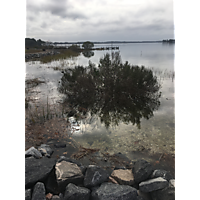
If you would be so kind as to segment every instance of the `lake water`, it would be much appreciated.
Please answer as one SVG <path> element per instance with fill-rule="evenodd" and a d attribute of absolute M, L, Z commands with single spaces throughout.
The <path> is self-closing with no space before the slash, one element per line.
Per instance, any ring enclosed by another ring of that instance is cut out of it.
<path fill-rule="evenodd" d="M 174 65 L 174 49 L 175 45 L 164 44 L 160 43 L 135 43 L 131 44 L 111 44 L 114 46 L 119 46 L 119 50 L 123 64 L 126 61 L 133 65 L 146 66 L 144 67 L 150 68 L 157 77 L 161 87 L 160 91 L 162 92 L 160 99 L 160 105 L 158 109 L 153 112 L 153 116 L 149 119 L 141 118 L 141 123 L 139 128 L 131 123 L 125 123 L 119 120 L 118 125 L 106 127 L 101 121 L 98 115 L 91 115 L 88 113 L 86 118 L 76 121 L 74 117 L 68 119 L 71 124 L 69 131 L 73 138 L 83 146 L 89 148 L 99 148 L 110 153 L 116 153 L 120 152 L 132 159 L 142 158 L 149 159 L 160 160 L 163 155 L 172 155 L 174 158 L 175 150 L 175 134 L 174 93 L 175 76 Z M 62 70 L 55 70 L 55 67 L 69 68 L 73 68 L 78 65 L 84 66 L 88 65 L 89 60 L 97 65 L 99 63 L 99 59 L 106 53 L 111 53 L 111 49 L 106 51 L 94 51 L 94 55 L 90 58 L 86 57 L 82 54 L 77 57 L 49 63 L 43 64 L 39 61 L 31 61 L 26 63 L 26 79 L 34 78 L 38 78 L 45 81 L 45 84 L 41 84 L 36 87 L 27 94 L 31 100 L 30 104 L 32 109 L 36 107 L 41 107 L 46 104 L 48 95 L 48 104 L 56 105 L 63 100 L 64 95 L 58 92 L 58 86 L 63 75 Z M 95 45 L 97 47 L 112 46 L 107 44 Z M 27 119 L 30 111 L 30 109 L 26 113 Z"/>

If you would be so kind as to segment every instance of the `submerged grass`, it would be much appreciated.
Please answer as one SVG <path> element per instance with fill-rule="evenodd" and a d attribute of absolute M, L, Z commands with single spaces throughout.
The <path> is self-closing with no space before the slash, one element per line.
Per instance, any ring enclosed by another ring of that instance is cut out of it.
<path fill-rule="evenodd" d="M 25 81 L 26 85 L 25 90 L 25 108 L 31 107 L 30 106 L 30 101 L 33 101 L 33 98 L 32 100 L 29 94 L 34 92 L 35 93 L 40 93 L 36 91 L 33 91 L 34 88 L 40 84 L 45 83 L 45 81 L 43 80 L 39 80 L 38 78 L 34 78 L 32 79 L 28 79 Z"/>
<path fill-rule="evenodd" d="M 34 104 L 29 106 L 29 102 L 25 100 L 25 106 L 28 105 L 26 108 L 26 118 L 28 122 L 29 123 L 33 124 L 38 123 L 42 123 L 48 120 L 55 118 L 61 118 L 65 117 L 66 113 L 70 112 L 68 107 L 61 104 L 59 104 L 59 105 L 55 103 L 51 104 L 49 101 L 48 95 L 47 98 L 46 104 L 45 104 L 38 106 Z"/>
<path fill-rule="evenodd" d="M 75 51 L 68 49 L 62 49 L 58 51 L 61 53 L 53 55 L 48 55 L 41 58 L 40 59 L 41 63 L 48 63 L 53 61 L 66 59 L 69 58 L 76 57 L 80 55 L 80 51 Z"/>

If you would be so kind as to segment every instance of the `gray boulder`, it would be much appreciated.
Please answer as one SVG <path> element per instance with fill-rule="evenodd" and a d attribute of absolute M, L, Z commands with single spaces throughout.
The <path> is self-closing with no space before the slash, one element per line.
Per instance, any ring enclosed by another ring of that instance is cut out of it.
<path fill-rule="evenodd" d="M 152 173 L 153 171 L 153 169 L 150 163 L 144 160 L 140 160 L 136 162 L 133 169 L 132 169 L 134 177 L 134 181 L 137 183 L 139 183 L 148 179 Z"/>
<path fill-rule="evenodd" d="M 58 195 L 54 195 L 51 199 L 52 200 L 60 200 L 60 197 Z"/>
<path fill-rule="evenodd" d="M 45 187 L 43 183 L 39 182 L 34 186 L 32 197 L 32 199 L 30 200 L 46 200 L 45 191 Z"/>
<path fill-rule="evenodd" d="M 164 170 L 158 169 L 156 170 L 154 170 L 151 176 L 151 178 L 156 178 L 161 177 L 167 180 L 168 182 L 171 178 L 172 180 L 172 176 L 168 171 Z"/>
<path fill-rule="evenodd" d="M 89 188 L 97 186 L 104 182 L 106 182 L 108 180 L 109 176 L 108 172 L 101 168 L 97 166 L 93 165 L 89 165 L 86 171 L 84 181 L 84 186 Z"/>
<path fill-rule="evenodd" d="M 146 193 L 139 190 L 137 190 L 138 197 L 137 195 L 138 200 L 141 200 L 139 199 L 144 200 L 151 200 L 151 194 L 150 193 Z"/>
<path fill-rule="evenodd" d="M 64 198 L 64 200 L 75 200 L 79 199 L 84 200 L 89 200 L 90 196 L 90 190 L 88 189 L 83 187 L 79 187 L 71 183 L 69 183 L 66 188 Z"/>
<path fill-rule="evenodd" d="M 32 157 L 25 159 L 25 186 L 27 189 L 33 186 L 36 182 L 44 180 L 50 173 L 54 167 L 56 162 L 55 163 L 55 159 L 51 159 L 44 157 L 41 159 L 36 159 Z"/>
<path fill-rule="evenodd" d="M 126 185 L 121 185 L 110 183 L 102 183 L 100 187 L 93 190 L 91 194 L 92 200 L 128 200 L 137 200 L 137 190 L 134 188 L 130 186 Z"/>
<path fill-rule="evenodd" d="M 31 189 L 27 189 L 26 191 L 25 189 L 25 200 L 31 200 Z"/>
<path fill-rule="evenodd" d="M 61 193 L 59 194 L 60 200 L 64 200 L 64 195 Z"/>
<path fill-rule="evenodd" d="M 164 188 L 165 189 L 158 190 L 151 192 L 151 194 L 152 200 L 175 200 L 175 188 L 169 184 L 170 185 Z"/>
<path fill-rule="evenodd" d="M 81 163 L 74 159 L 63 156 L 59 156 L 61 157 L 57 160 L 57 163 L 64 161 L 77 164 L 77 166 L 81 167 L 83 165 Z"/>
<path fill-rule="evenodd" d="M 41 144 L 41 145 L 38 149 L 41 153 L 43 155 L 47 157 L 50 157 L 52 155 L 53 151 L 50 147 L 49 145 L 45 144 Z"/>
<path fill-rule="evenodd" d="M 151 179 L 140 183 L 139 186 L 139 190 L 143 192 L 151 192 L 157 190 L 162 189 L 168 186 L 168 181 L 160 177 L 152 179 Z"/>
<path fill-rule="evenodd" d="M 59 156 L 61 157 L 57 160 L 58 163 L 64 161 L 76 164 L 80 169 L 84 176 L 87 168 L 87 166 L 81 165 L 83 164 L 78 161 L 74 159 L 67 157 L 63 156 Z"/>
<path fill-rule="evenodd" d="M 57 182 L 55 173 L 55 169 L 54 168 L 48 176 L 47 181 L 46 179 L 45 184 L 46 192 L 49 193 L 56 194 L 58 195 L 60 191 L 59 190 Z"/>
<path fill-rule="evenodd" d="M 42 154 L 34 147 L 29 148 L 26 152 L 25 150 L 25 157 L 35 156 L 33 157 L 37 158 L 41 158 L 42 156 Z"/>
<path fill-rule="evenodd" d="M 64 161 L 60 161 L 62 162 L 57 162 L 55 167 L 55 171 L 57 183 L 60 190 L 61 191 L 63 191 L 65 188 L 67 184 L 72 183 L 77 184 L 81 184 L 83 180 L 84 177 L 80 169 L 77 165 L 77 164 Z"/>

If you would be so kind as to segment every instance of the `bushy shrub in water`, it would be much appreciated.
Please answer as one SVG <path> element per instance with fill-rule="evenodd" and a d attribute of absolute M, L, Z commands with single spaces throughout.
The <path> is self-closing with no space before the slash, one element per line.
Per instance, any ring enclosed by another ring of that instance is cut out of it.
<path fill-rule="evenodd" d="M 77 66 L 73 69 L 68 69 L 64 71 L 58 90 L 67 95 L 67 101 L 74 107 L 80 108 L 84 108 L 84 115 L 89 111 L 92 115 L 96 113 L 107 128 L 111 125 L 116 125 L 121 121 L 128 123 L 136 124 L 140 129 L 140 121 L 142 117 L 148 119 L 153 115 L 153 111 L 157 110 L 160 104 L 159 100 L 161 93 L 159 92 L 160 86 L 155 75 L 154 77 L 152 70 L 148 69 L 143 66 L 142 67 L 130 65 L 127 61 L 123 64 L 121 60 L 120 54 L 117 52 L 111 55 L 107 54 L 102 58 L 101 58 L 97 67 L 90 62 L 88 67 Z"/>

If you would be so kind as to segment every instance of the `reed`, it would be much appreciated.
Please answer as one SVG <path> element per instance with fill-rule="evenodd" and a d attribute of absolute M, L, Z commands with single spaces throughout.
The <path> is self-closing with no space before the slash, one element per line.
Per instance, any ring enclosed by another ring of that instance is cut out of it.
<path fill-rule="evenodd" d="M 51 103 L 49 102 L 49 98 L 47 95 L 47 99 L 46 104 L 45 104 L 38 106 L 35 105 L 34 107 L 32 106 L 28 106 L 28 108 L 26 110 L 26 117 L 31 124 L 40 123 L 42 123 L 48 120 L 55 118 L 60 118 L 65 117 L 66 113 L 70 112 L 69 111 L 69 108 L 65 106 L 67 105 L 61 104 Z"/>

